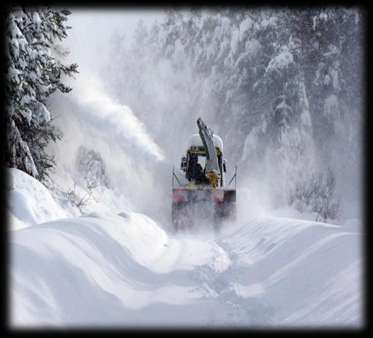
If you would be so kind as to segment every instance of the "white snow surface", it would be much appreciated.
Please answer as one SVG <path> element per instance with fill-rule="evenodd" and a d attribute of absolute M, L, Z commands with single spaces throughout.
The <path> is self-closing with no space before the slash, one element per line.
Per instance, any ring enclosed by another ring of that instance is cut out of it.
<path fill-rule="evenodd" d="M 58 219 L 62 219 L 66 217 L 66 214 L 60 206 L 55 201 L 46 187 L 33 177 L 20 170 L 11 167 L 7 172 L 9 178 L 8 195 L 8 199 L 9 221 L 11 229 L 18 229 Z"/>
<path fill-rule="evenodd" d="M 362 262 L 360 233 L 334 225 L 277 217 L 257 217 L 226 225 L 219 233 L 208 232 L 196 234 L 170 234 L 147 215 L 130 211 L 113 214 L 97 212 L 89 217 L 66 217 L 43 185 L 28 175 L 12 168 L 10 218 L 29 227 L 18 229 L 14 226 L 10 232 L 10 326 L 15 327 L 98 327 L 194 326 L 205 327 L 220 326 L 269 327 L 329 327 L 336 326 L 357 327 L 362 325 Z"/>

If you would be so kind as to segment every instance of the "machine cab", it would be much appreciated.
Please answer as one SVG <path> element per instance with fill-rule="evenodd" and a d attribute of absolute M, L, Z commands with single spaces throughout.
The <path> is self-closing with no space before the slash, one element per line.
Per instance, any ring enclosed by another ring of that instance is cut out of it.
<path fill-rule="evenodd" d="M 183 156 L 181 160 L 181 170 L 186 173 L 186 177 L 189 181 L 193 181 L 199 184 L 208 184 L 208 181 L 204 172 L 206 161 L 207 152 L 198 133 L 191 136 L 187 145 L 187 149 L 186 156 Z M 221 138 L 217 135 L 213 135 L 213 140 L 217 155 L 219 168 L 219 186 L 222 187 L 224 182 L 224 174 L 226 171 L 226 164 L 223 158 L 223 143 Z"/>

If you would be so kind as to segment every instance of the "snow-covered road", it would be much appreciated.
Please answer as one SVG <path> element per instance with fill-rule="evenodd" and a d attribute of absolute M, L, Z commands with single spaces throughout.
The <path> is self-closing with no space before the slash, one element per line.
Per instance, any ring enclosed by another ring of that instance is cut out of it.
<path fill-rule="evenodd" d="M 35 204 L 14 203 L 23 208 L 18 209 L 14 206 L 11 210 L 11 222 L 17 226 L 21 221 L 24 227 L 10 231 L 10 314 L 12 326 L 126 326 L 215 326 L 275 327 L 302 326 L 358 326 L 362 324 L 362 271 L 361 234 L 334 225 L 276 217 L 261 217 L 250 219 L 240 224 L 228 225 L 218 234 L 209 233 L 191 234 L 169 234 L 152 219 L 140 213 L 130 212 L 109 215 L 96 213 L 88 217 L 62 218 L 59 212 L 41 214 L 46 217 L 41 224 L 31 223 L 41 212 Z M 41 194 L 48 195 L 48 190 L 22 189 L 13 186 L 14 202 L 36 190 Z M 39 185 L 32 178 L 26 186 Z M 44 196 L 42 201 L 50 201 L 48 196 Z M 50 209 L 56 206 L 51 202 Z"/>
<path fill-rule="evenodd" d="M 11 243 L 12 322 L 16 325 L 38 325 L 42 324 L 75 325 L 221 325 L 358 325 L 361 319 L 361 271 L 359 249 L 360 235 L 327 225 L 278 219 L 261 219 L 255 220 L 215 239 L 210 238 L 170 237 L 149 218 L 140 214 L 102 218 L 88 217 L 62 220 L 43 224 L 12 232 Z"/>

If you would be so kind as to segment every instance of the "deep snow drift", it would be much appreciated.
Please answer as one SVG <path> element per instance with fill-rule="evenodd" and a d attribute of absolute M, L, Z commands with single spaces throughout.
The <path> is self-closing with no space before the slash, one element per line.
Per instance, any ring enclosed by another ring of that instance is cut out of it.
<path fill-rule="evenodd" d="M 62 208 L 57 204 L 46 187 L 38 182 L 36 179 L 27 174 L 22 171 L 13 168 L 8 170 L 9 177 L 8 198 L 9 217 L 11 229 L 18 229 L 33 225 L 67 217 Z"/>
<path fill-rule="evenodd" d="M 10 324 L 14 327 L 55 325 L 60 326 L 160 326 L 189 325 L 206 327 L 217 326 L 273 327 L 304 326 L 360 326 L 362 322 L 362 258 L 360 233 L 344 227 L 327 224 L 276 217 L 257 217 L 226 226 L 219 235 L 208 232 L 201 234 L 169 234 L 158 224 L 146 215 L 129 210 L 116 214 L 91 213 L 88 217 L 67 217 L 41 183 L 15 169 L 10 169 L 10 224 L 21 224 L 22 228 L 10 227 Z"/>

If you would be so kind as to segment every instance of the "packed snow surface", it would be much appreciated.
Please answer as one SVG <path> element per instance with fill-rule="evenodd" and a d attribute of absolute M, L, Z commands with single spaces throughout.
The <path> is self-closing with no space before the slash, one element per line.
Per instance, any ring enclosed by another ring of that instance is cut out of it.
<path fill-rule="evenodd" d="M 24 172 L 10 167 L 7 172 L 9 177 L 8 196 L 8 208 L 10 212 L 10 227 L 14 229 L 24 228 L 28 226 L 53 220 L 65 218 L 66 215 L 62 208 L 57 204 L 46 187 L 37 180 Z"/>
<path fill-rule="evenodd" d="M 130 211 L 112 214 L 96 212 L 84 217 L 64 218 L 56 203 L 39 182 L 15 170 L 11 193 L 18 199 L 11 206 L 12 217 L 30 226 L 19 229 L 13 228 L 10 232 L 10 323 L 12 327 L 66 326 L 71 327 L 103 326 L 107 327 L 182 326 L 192 325 L 201 327 L 222 326 L 266 327 L 321 326 L 358 326 L 362 324 L 361 233 L 334 225 L 276 217 L 259 217 L 245 220 L 237 224 L 228 224 L 218 233 L 208 232 L 171 234 L 146 215 Z M 40 209 L 31 201 L 40 201 L 41 196 L 44 209 Z"/>

